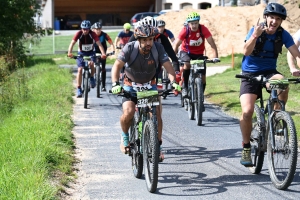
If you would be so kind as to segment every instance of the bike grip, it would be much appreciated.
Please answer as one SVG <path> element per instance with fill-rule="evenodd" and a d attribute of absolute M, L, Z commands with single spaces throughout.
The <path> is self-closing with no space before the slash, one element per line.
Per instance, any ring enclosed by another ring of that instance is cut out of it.
<path fill-rule="evenodd" d="M 235 77 L 238 78 L 250 78 L 248 76 L 240 74 L 236 74 Z"/>
<path fill-rule="evenodd" d="M 112 90 L 109 90 L 109 93 L 112 93 Z"/>

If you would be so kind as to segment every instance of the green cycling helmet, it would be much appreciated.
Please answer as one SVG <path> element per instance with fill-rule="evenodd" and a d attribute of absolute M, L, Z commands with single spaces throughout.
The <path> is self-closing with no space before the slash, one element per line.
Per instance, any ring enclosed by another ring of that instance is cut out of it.
<path fill-rule="evenodd" d="M 188 22 L 195 21 L 199 21 L 200 19 L 200 15 L 196 12 L 192 12 L 188 14 L 186 21 Z"/>
<path fill-rule="evenodd" d="M 129 23 L 125 23 L 123 26 L 124 29 L 131 29 L 131 25 Z"/>

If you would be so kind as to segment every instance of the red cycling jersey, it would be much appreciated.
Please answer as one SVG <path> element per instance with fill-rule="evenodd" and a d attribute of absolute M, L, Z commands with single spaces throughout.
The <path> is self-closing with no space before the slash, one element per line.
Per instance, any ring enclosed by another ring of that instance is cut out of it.
<path fill-rule="evenodd" d="M 178 37 L 181 41 L 182 39 L 181 50 L 183 51 L 198 55 L 199 54 L 203 54 L 205 49 L 205 40 L 204 42 L 200 34 L 200 28 L 195 32 L 191 31 L 190 27 L 189 30 L 189 34 L 187 37 L 187 29 L 184 27 L 180 32 Z M 201 26 L 201 30 L 204 37 L 204 38 L 208 38 L 212 36 L 208 28 L 203 25 L 199 25 Z"/>
<path fill-rule="evenodd" d="M 94 42 L 95 40 L 95 42 L 99 41 L 99 39 L 96 33 L 90 30 L 88 34 L 86 35 L 83 34 L 82 30 L 81 30 L 77 32 L 73 38 L 74 42 L 75 41 L 79 40 L 79 44 L 78 49 L 79 47 L 78 51 L 83 52 L 90 52 L 94 50 L 93 46 Z"/>

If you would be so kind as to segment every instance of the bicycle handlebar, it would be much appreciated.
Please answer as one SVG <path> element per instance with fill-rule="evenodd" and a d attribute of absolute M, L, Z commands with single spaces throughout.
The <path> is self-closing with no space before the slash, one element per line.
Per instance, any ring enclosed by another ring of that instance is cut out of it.
<path fill-rule="evenodd" d="M 78 58 L 81 57 L 87 60 L 90 60 L 91 58 L 92 57 L 100 58 L 102 54 L 100 53 L 96 53 L 95 56 L 89 56 L 78 55 L 74 55 L 71 57 L 69 58 L 76 59 Z M 113 55 L 114 55 L 115 52 L 114 51 L 106 54 L 107 57 Z"/>
<path fill-rule="evenodd" d="M 127 98 L 136 97 L 134 96 L 129 92 L 125 90 L 122 88 L 122 92 L 117 95 L 120 96 Z M 158 90 L 158 95 L 160 96 L 174 94 L 170 92 L 172 91 L 172 89 L 169 89 L 165 90 Z M 111 89 L 110 91 L 109 89 L 109 93 L 112 93 Z"/>
<path fill-rule="evenodd" d="M 271 80 L 273 79 L 268 79 L 267 79 L 262 75 L 254 76 L 242 74 L 236 74 L 235 77 L 238 78 L 244 78 L 250 81 L 253 81 L 258 83 L 265 84 Z M 296 83 L 294 84 L 300 83 L 300 78 L 290 78 L 286 79 L 282 79 L 287 81 L 289 82 Z M 274 80 L 278 80 L 276 79 L 274 79 Z"/>

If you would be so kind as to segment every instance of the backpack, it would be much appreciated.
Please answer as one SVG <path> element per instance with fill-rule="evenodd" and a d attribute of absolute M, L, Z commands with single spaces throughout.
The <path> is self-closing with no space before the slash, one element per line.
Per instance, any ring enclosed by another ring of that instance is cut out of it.
<path fill-rule="evenodd" d="M 135 41 L 133 41 L 131 45 L 130 43 L 128 46 L 130 55 L 129 61 L 126 63 L 125 67 L 129 67 L 136 59 L 138 55 L 139 51 L 139 42 Z M 156 69 L 156 76 L 157 76 L 161 68 L 159 64 L 158 56 L 158 52 L 157 47 L 156 48 L 158 42 L 154 42 L 154 44 L 151 49 L 151 53 L 155 61 Z"/>
<path fill-rule="evenodd" d="M 284 29 L 280 26 L 276 32 L 276 36 L 275 40 L 272 39 L 274 46 L 274 57 L 263 56 L 259 56 L 259 53 L 262 52 L 268 52 L 263 49 L 265 43 L 268 39 L 265 31 L 258 37 L 258 41 L 255 46 L 253 51 L 250 55 L 250 56 L 254 56 L 264 58 L 278 58 L 279 52 L 281 55 L 282 51 L 282 45 L 283 47 L 282 37 L 283 31 Z"/>
<path fill-rule="evenodd" d="M 184 25 L 186 30 L 186 35 L 185 39 L 188 39 L 188 37 L 190 33 L 190 29 L 188 25 L 188 23 Z M 205 38 L 202 32 L 202 29 L 200 24 L 199 23 L 199 28 L 198 29 L 200 32 L 200 36 L 202 39 L 204 43 Z M 186 44 L 186 49 L 188 50 L 188 54 L 191 52 L 189 51 L 187 43 Z"/>

